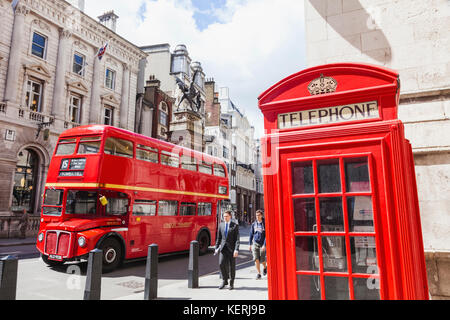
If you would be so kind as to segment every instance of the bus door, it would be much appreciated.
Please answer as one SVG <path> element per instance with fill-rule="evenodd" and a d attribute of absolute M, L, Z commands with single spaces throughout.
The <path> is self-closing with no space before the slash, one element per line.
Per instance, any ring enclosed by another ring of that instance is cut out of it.
<path fill-rule="evenodd" d="M 146 255 L 148 245 L 155 243 L 159 245 L 160 239 L 160 232 L 157 223 L 156 210 L 157 200 L 147 200 L 135 199 L 133 205 L 131 216 L 129 220 L 129 241 L 128 245 L 130 258 Z"/>

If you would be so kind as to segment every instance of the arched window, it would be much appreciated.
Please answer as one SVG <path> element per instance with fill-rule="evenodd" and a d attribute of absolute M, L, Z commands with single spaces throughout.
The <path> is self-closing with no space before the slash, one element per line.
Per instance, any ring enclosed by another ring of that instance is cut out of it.
<path fill-rule="evenodd" d="M 24 149 L 18 153 L 18 160 L 14 176 L 14 181 L 12 203 L 11 211 L 23 211 L 25 208 L 28 212 L 32 213 L 34 209 L 37 175 L 39 174 L 38 169 L 38 155 L 32 149 Z"/>

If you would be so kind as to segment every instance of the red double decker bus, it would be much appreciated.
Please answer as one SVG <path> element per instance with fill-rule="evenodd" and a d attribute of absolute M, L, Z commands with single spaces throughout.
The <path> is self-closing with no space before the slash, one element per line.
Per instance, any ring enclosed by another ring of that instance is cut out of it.
<path fill-rule="evenodd" d="M 111 126 L 89 125 L 66 130 L 60 136 L 50 164 L 45 188 L 37 246 L 44 261 L 51 265 L 60 264 L 66 261 L 85 259 L 93 248 L 103 249 L 103 270 L 107 272 L 116 268 L 123 260 L 146 257 L 148 244 L 157 243 L 159 254 L 188 250 L 191 240 L 198 240 L 201 254 L 206 253 L 210 244 L 215 242 L 216 230 L 222 201 L 229 198 L 228 174 L 223 161 L 202 153 Z"/>

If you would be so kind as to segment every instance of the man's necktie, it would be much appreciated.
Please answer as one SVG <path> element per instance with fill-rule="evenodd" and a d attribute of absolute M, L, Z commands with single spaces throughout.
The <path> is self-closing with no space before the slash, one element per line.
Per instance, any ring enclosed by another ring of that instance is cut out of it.
<path fill-rule="evenodd" d="M 228 229 L 228 223 L 226 223 L 225 233 L 225 237 L 227 237 Z"/>

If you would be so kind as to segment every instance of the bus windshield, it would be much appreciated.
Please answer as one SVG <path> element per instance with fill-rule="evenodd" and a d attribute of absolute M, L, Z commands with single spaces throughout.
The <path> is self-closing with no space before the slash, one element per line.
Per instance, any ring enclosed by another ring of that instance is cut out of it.
<path fill-rule="evenodd" d="M 129 200 L 126 194 L 119 192 L 112 192 L 100 193 L 96 191 L 88 190 L 68 190 L 67 193 L 66 210 L 66 214 L 81 214 L 96 215 L 94 214 L 103 215 L 103 214 L 110 215 L 123 215 L 127 213 L 128 209 Z M 99 199 L 104 195 L 106 195 L 107 202 L 104 207 L 105 209 L 101 209 L 103 206 L 98 205 Z"/>
<path fill-rule="evenodd" d="M 68 190 L 67 194 L 66 209 L 66 214 L 96 214 L 98 196 L 98 192 L 94 191 L 82 190 Z"/>
<path fill-rule="evenodd" d="M 59 189 L 47 189 L 45 192 L 43 207 L 43 214 L 46 215 L 60 216 L 62 212 L 62 204 L 64 191 Z"/>

